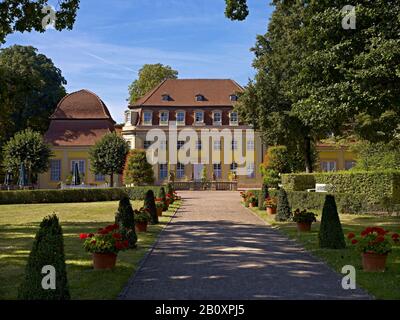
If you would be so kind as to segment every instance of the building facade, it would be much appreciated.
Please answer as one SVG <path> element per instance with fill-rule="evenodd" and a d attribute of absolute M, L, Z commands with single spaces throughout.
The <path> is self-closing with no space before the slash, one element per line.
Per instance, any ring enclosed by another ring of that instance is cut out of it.
<path fill-rule="evenodd" d="M 244 89 L 233 80 L 181 79 L 170 79 L 163 82 L 133 105 L 129 105 L 129 109 L 125 114 L 125 125 L 122 130 L 122 135 L 130 143 L 131 148 L 148 149 L 158 140 L 159 149 L 153 153 L 159 158 L 153 165 L 156 183 L 161 184 L 167 180 L 172 171 L 176 181 L 200 180 L 205 177 L 209 180 L 223 181 L 238 180 L 238 187 L 259 187 L 262 179 L 259 169 L 265 150 L 258 132 L 251 138 L 249 132 L 253 131 L 251 127 L 242 123 L 234 109 L 238 93 Z M 189 148 L 198 152 L 190 155 L 190 161 L 181 161 L 185 156 L 184 152 Z M 159 156 L 160 152 L 165 154 L 164 158 Z M 247 156 L 249 160 L 242 161 Z"/>

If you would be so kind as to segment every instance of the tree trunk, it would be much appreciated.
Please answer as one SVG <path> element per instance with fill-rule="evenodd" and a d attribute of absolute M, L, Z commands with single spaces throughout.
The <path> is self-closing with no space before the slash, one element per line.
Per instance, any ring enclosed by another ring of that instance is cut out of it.
<path fill-rule="evenodd" d="M 113 171 L 110 176 L 110 187 L 113 188 L 114 186 L 114 182 Z"/>
<path fill-rule="evenodd" d="M 306 173 L 312 173 L 313 171 L 313 164 L 311 150 L 311 138 L 308 136 L 307 135 L 304 139 L 304 153 L 305 163 Z"/>

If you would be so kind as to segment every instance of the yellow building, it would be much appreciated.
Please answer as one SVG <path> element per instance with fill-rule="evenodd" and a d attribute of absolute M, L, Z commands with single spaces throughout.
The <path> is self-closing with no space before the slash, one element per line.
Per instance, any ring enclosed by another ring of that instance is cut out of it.
<path fill-rule="evenodd" d="M 39 175 L 39 188 L 50 189 L 58 188 L 70 178 L 72 174 L 72 169 L 78 162 L 79 170 L 82 176 L 82 182 L 87 185 L 105 185 L 109 179 L 101 175 L 96 175 L 90 170 L 89 149 L 107 133 L 115 131 L 115 122 L 112 118 L 104 102 L 95 94 L 87 90 L 82 90 L 69 94 L 61 100 L 51 118 L 50 126 L 44 137 L 46 142 L 50 144 L 54 155 L 50 161 L 50 167 L 49 171 L 43 174 Z"/>
<path fill-rule="evenodd" d="M 346 146 L 338 146 L 333 144 L 323 143 L 318 143 L 317 148 L 319 159 L 318 166 L 318 170 L 323 172 L 334 171 L 348 170 L 352 168 L 356 163 L 357 155 L 348 149 L 350 148 Z"/>

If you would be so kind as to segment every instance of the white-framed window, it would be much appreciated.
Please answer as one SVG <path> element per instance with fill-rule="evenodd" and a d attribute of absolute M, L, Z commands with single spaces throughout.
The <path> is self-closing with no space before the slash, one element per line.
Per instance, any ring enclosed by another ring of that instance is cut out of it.
<path fill-rule="evenodd" d="M 204 122 L 204 112 L 202 111 L 195 111 L 195 124 L 203 124 Z"/>
<path fill-rule="evenodd" d="M 160 164 L 159 167 L 159 174 L 160 180 L 163 180 L 167 178 L 168 174 L 168 165 L 166 164 Z"/>
<path fill-rule="evenodd" d="M 177 141 L 177 148 L 178 150 L 182 148 L 186 142 L 181 140 L 179 141 Z"/>
<path fill-rule="evenodd" d="M 185 165 L 181 163 L 177 163 L 177 178 L 180 179 L 184 177 L 185 175 Z"/>
<path fill-rule="evenodd" d="M 128 124 L 132 124 L 132 114 L 130 110 L 126 110 L 128 111 L 125 111 L 125 123 Z"/>
<path fill-rule="evenodd" d="M 213 165 L 213 171 L 216 179 L 217 178 L 221 178 L 222 176 L 222 168 L 221 163 L 216 163 L 214 164 Z"/>
<path fill-rule="evenodd" d="M 95 174 L 95 181 L 100 182 L 106 181 L 105 180 L 105 175 L 101 174 Z"/>
<path fill-rule="evenodd" d="M 336 161 L 321 161 L 321 169 L 323 172 L 327 172 L 336 171 L 337 165 Z"/>
<path fill-rule="evenodd" d="M 255 150 L 255 147 L 254 140 L 247 140 L 247 150 L 251 151 Z"/>
<path fill-rule="evenodd" d="M 221 140 L 214 140 L 213 145 L 213 149 L 216 151 L 220 151 L 221 149 Z"/>
<path fill-rule="evenodd" d="M 235 126 L 239 125 L 238 124 L 238 113 L 236 112 L 230 112 L 229 116 L 230 120 L 230 125 Z"/>
<path fill-rule="evenodd" d="M 183 111 L 177 111 L 176 114 L 176 124 L 179 125 L 185 125 L 186 121 L 185 120 L 185 112 Z"/>
<path fill-rule="evenodd" d="M 216 125 L 221 125 L 222 123 L 222 113 L 219 111 L 214 111 L 213 114 L 213 124 Z"/>
<path fill-rule="evenodd" d="M 201 140 L 197 140 L 196 143 L 195 148 L 196 146 L 196 150 L 202 150 L 202 141 Z"/>
<path fill-rule="evenodd" d="M 50 180 L 53 181 L 60 181 L 61 179 L 61 160 L 57 159 L 54 159 L 50 160 Z"/>
<path fill-rule="evenodd" d="M 255 164 L 253 163 L 248 163 L 247 166 L 247 177 L 250 178 L 254 178 L 255 176 Z"/>
<path fill-rule="evenodd" d="M 143 118 L 143 124 L 146 125 L 152 125 L 152 120 L 153 116 L 152 111 L 144 111 Z"/>
<path fill-rule="evenodd" d="M 238 148 L 238 141 L 232 139 L 231 144 L 232 150 L 237 150 Z"/>
<path fill-rule="evenodd" d="M 233 173 L 237 173 L 237 169 L 238 167 L 237 163 L 234 162 L 230 164 L 230 171 Z"/>
<path fill-rule="evenodd" d="M 71 160 L 71 172 L 73 172 L 75 165 L 75 163 L 78 163 L 78 167 L 80 174 L 85 174 L 85 160 Z"/>
<path fill-rule="evenodd" d="M 345 163 L 345 170 L 349 170 L 353 168 L 356 164 L 356 161 L 352 160 L 346 160 Z"/>
<path fill-rule="evenodd" d="M 146 149 L 146 150 L 154 143 L 151 141 L 146 140 L 145 142 L 144 140 L 144 149 Z"/>
<path fill-rule="evenodd" d="M 160 120 L 159 124 L 162 125 L 168 125 L 169 117 L 169 112 L 167 111 L 160 111 Z"/>

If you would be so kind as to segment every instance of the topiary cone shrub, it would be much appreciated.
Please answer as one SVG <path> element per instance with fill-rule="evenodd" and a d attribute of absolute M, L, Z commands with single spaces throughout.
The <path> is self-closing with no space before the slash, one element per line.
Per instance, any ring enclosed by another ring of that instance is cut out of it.
<path fill-rule="evenodd" d="M 174 201 L 174 191 L 175 191 L 171 183 L 168 183 L 167 186 L 167 195 L 169 195 L 168 199 L 169 199 L 171 205 Z"/>
<path fill-rule="evenodd" d="M 163 187 L 161 187 L 158 195 L 159 196 L 157 197 L 162 199 L 163 207 L 163 211 L 167 211 L 168 209 L 167 201 L 166 197 L 165 188 Z"/>
<path fill-rule="evenodd" d="M 123 238 L 123 240 L 127 240 L 129 245 L 127 248 L 132 249 L 136 247 L 137 237 L 135 230 L 134 212 L 132 207 L 128 196 L 124 196 L 120 199 L 118 210 L 115 215 L 115 224 L 119 224 L 120 232 Z"/>
<path fill-rule="evenodd" d="M 282 188 L 280 188 L 278 194 L 277 209 L 277 213 L 275 217 L 276 222 L 277 221 L 289 221 L 292 215 L 291 212 L 291 207 L 290 207 L 286 191 Z"/>
<path fill-rule="evenodd" d="M 28 260 L 25 272 L 25 277 L 18 291 L 18 299 L 25 300 L 70 300 L 70 295 L 68 285 L 64 251 L 64 245 L 62 229 L 59 223 L 58 217 L 55 214 L 44 218 L 36 235 Z M 42 286 L 42 281 L 45 276 L 51 274 L 47 271 L 42 275 L 42 270 L 44 266 L 52 266 L 55 270 L 55 289 L 44 289 Z"/>
<path fill-rule="evenodd" d="M 346 247 L 346 245 L 342 227 L 341 224 L 338 213 L 335 199 L 333 195 L 326 195 L 325 202 L 323 208 L 320 227 L 319 234 L 319 244 L 320 248 L 338 249 L 342 249 Z"/>
<path fill-rule="evenodd" d="M 148 190 L 145 197 L 144 204 L 144 208 L 147 209 L 148 209 L 151 219 L 151 223 L 153 224 L 157 224 L 159 223 L 156 206 L 155 202 L 154 193 L 152 190 Z"/>
<path fill-rule="evenodd" d="M 268 185 L 264 182 L 262 186 L 261 193 L 260 191 L 259 196 L 258 205 L 260 210 L 266 210 L 265 200 L 269 197 L 269 194 Z"/>

